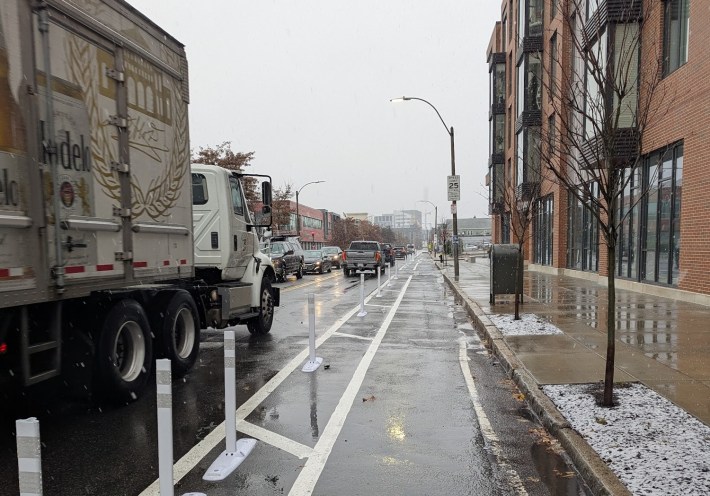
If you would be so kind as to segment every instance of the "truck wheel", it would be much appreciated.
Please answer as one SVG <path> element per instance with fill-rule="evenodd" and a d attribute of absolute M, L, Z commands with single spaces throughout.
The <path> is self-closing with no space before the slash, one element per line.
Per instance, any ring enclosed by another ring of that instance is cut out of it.
<path fill-rule="evenodd" d="M 274 311 L 274 301 L 270 279 L 263 277 L 261 285 L 261 293 L 260 300 L 259 315 L 247 321 L 247 328 L 251 334 L 267 334 L 271 329 L 273 321 Z"/>
<path fill-rule="evenodd" d="M 158 297 L 154 303 L 155 308 L 151 317 L 152 328 L 160 351 L 160 355 L 171 360 L 171 366 L 173 374 L 178 377 L 185 375 L 193 366 L 198 356 L 200 340 L 200 324 L 197 307 L 190 293 L 184 290 L 170 292 Z"/>
<path fill-rule="evenodd" d="M 343 268 L 343 273 L 345 278 L 349 277 L 349 270 L 347 268 Z"/>
<path fill-rule="evenodd" d="M 297 272 L 296 273 L 296 278 L 298 279 L 302 279 L 303 275 L 303 266 L 299 264 L 299 267 Z"/>
<path fill-rule="evenodd" d="M 152 342 L 149 323 L 143 308 L 134 299 L 125 299 L 115 303 L 101 324 L 98 338 L 96 362 L 96 371 L 102 391 L 98 394 L 113 403 L 121 404 L 136 400 L 140 395 L 149 378 L 152 366 L 153 357 Z"/>

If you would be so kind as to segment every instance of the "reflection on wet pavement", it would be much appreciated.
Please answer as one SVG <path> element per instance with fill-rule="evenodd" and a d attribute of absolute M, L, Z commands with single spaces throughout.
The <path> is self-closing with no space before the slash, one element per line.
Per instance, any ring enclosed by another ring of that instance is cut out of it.
<path fill-rule="evenodd" d="M 662 394 L 706 423 L 710 425 L 710 368 L 707 364 L 707 358 L 710 354 L 710 307 L 623 289 L 616 287 L 616 379 L 625 377 L 642 382 Z M 543 374 L 544 360 L 557 360 L 556 371 L 551 367 L 544 369 L 545 377 L 552 380 L 564 370 L 570 380 L 600 380 L 601 375 L 594 372 L 605 353 L 607 324 L 607 288 L 593 280 L 526 270 L 524 277 L 524 302 L 521 308 L 521 313 L 533 313 L 557 326 L 581 346 L 574 350 L 575 356 L 557 346 L 546 349 L 537 337 L 528 337 L 525 358 L 541 368 L 537 371 Z M 496 295 L 496 305 L 489 304 L 489 261 L 484 259 L 475 263 L 462 263 L 460 284 L 486 313 L 513 313 L 513 295 Z M 524 346 L 519 338 L 514 345 Z M 593 353 L 582 356 L 583 349 Z"/>

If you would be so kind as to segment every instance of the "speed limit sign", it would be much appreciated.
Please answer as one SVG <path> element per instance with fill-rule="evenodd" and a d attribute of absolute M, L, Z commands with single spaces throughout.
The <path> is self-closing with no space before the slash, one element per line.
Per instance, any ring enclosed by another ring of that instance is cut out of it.
<path fill-rule="evenodd" d="M 447 175 L 447 181 L 448 201 L 460 201 L 460 175 Z"/>

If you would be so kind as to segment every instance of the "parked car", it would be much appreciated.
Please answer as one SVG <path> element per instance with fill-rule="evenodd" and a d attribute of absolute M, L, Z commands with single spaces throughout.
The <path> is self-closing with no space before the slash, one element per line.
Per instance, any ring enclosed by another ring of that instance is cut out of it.
<path fill-rule="evenodd" d="M 271 241 L 279 241 L 288 242 L 291 246 L 295 254 L 300 261 L 301 269 L 301 274 L 303 271 L 303 267 L 305 263 L 305 258 L 304 251 L 301 245 L 298 237 L 294 236 L 276 236 L 271 238 Z"/>
<path fill-rule="evenodd" d="M 394 250 L 393 246 L 389 243 L 382 243 L 381 245 L 385 259 L 385 263 L 389 263 L 390 266 L 394 266 L 395 262 L 395 257 Z"/>
<path fill-rule="evenodd" d="M 300 280 L 303 276 L 303 263 L 300 256 L 296 254 L 294 245 L 287 241 L 272 241 L 269 249 L 269 253 L 276 275 L 277 282 L 284 282 L 288 275 L 293 274 Z"/>
<path fill-rule="evenodd" d="M 311 272 L 316 272 L 321 274 L 324 272 L 331 272 L 332 264 L 331 257 L 323 252 L 322 250 L 306 250 L 304 253 L 305 259 L 304 272 L 308 273 Z"/>
<path fill-rule="evenodd" d="M 407 249 L 403 246 L 395 246 L 394 249 L 395 258 L 402 259 L 406 258 L 407 254 Z"/>
<path fill-rule="evenodd" d="M 327 246 L 323 247 L 321 251 L 325 254 L 329 256 L 333 267 L 339 269 L 341 268 L 343 255 L 343 251 L 340 247 L 336 246 Z"/>

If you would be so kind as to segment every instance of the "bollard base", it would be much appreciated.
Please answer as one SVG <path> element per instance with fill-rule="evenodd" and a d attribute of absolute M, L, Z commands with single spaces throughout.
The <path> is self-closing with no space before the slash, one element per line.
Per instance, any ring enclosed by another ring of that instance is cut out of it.
<path fill-rule="evenodd" d="M 212 481 L 219 481 L 223 480 L 233 472 L 246 458 L 252 451 L 256 444 L 256 440 L 249 438 L 237 440 L 236 451 L 232 452 L 223 451 L 209 468 L 203 477 L 203 480 Z"/>
<path fill-rule="evenodd" d="M 310 360 L 305 363 L 302 369 L 302 372 L 313 372 L 317 370 L 323 362 L 323 358 L 321 357 L 315 357 L 315 361 L 310 361 Z"/>
<path fill-rule="evenodd" d="M 360 312 L 356 315 L 359 317 L 363 317 L 366 316 L 368 312 L 364 310 Z"/>
<path fill-rule="evenodd" d="M 188 493 L 183 493 L 183 495 L 181 496 L 206 496 L 206 494 L 205 493 L 197 492 L 192 492 Z"/>

